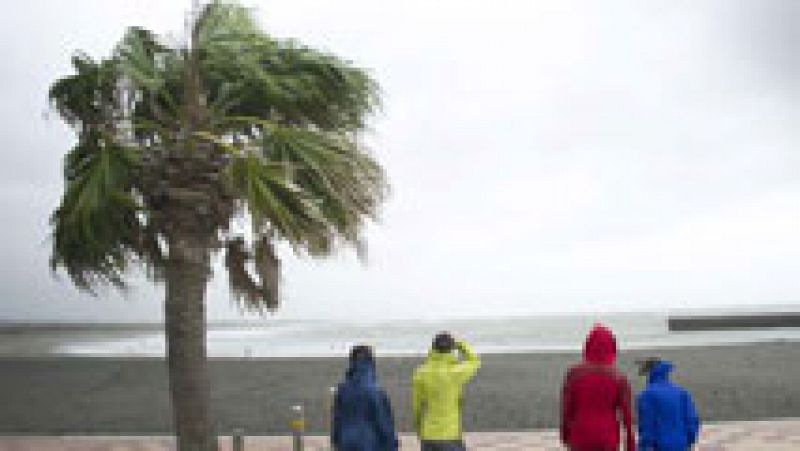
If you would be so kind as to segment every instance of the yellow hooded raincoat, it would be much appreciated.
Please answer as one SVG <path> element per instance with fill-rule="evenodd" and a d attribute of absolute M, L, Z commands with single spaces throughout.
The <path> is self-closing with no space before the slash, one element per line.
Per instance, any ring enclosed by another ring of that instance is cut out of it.
<path fill-rule="evenodd" d="M 464 341 L 457 341 L 456 347 L 462 354 L 461 360 L 453 353 L 443 353 L 431 350 L 427 359 L 414 373 L 412 388 L 412 402 L 414 426 L 421 440 L 460 440 L 462 435 L 461 422 L 462 388 L 471 380 L 480 366 L 480 359 Z"/>

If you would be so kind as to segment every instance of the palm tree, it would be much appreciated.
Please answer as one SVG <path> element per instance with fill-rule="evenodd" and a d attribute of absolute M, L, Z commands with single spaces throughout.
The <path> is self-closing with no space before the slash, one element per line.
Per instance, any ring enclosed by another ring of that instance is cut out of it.
<path fill-rule="evenodd" d="M 65 157 L 65 194 L 52 216 L 53 244 L 51 263 L 53 270 L 64 269 L 76 286 L 93 292 L 105 284 L 125 288 L 128 270 L 142 266 L 153 281 L 165 283 L 165 323 L 170 390 L 179 449 L 197 451 L 217 448 L 209 412 L 209 386 L 206 358 L 205 293 L 215 253 L 223 252 L 233 297 L 245 309 L 262 312 L 278 307 L 280 264 L 275 251 L 276 242 L 288 243 L 297 254 L 323 258 L 344 245 L 363 251 L 363 226 L 375 216 L 387 190 L 383 170 L 355 137 L 379 102 L 377 85 L 365 71 L 332 55 L 285 40 L 276 40 L 259 29 L 246 8 L 215 1 L 195 11 L 186 44 L 172 45 L 149 30 L 130 27 L 109 58 L 97 60 L 80 53 L 72 58 L 75 73 L 55 81 L 48 94 L 57 112 L 76 130 L 77 142 Z M 232 231 L 231 221 L 245 217 L 252 228 L 246 233 Z"/>

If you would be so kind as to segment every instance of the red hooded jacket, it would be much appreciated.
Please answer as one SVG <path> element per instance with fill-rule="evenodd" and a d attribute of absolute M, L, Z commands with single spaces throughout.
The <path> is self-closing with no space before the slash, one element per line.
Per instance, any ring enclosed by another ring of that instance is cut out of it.
<path fill-rule="evenodd" d="M 620 420 L 624 422 L 626 436 L 625 451 L 635 451 L 635 442 L 631 424 L 631 393 L 630 386 L 626 378 L 614 368 L 617 351 L 615 338 L 610 330 L 601 325 L 595 325 L 588 335 L 584 348 L 584 358 L 583 362 L 570 368 L 565 377 L 562 395 L 561 441 L 574 450 L 618 450 L 620 441 Z"/>

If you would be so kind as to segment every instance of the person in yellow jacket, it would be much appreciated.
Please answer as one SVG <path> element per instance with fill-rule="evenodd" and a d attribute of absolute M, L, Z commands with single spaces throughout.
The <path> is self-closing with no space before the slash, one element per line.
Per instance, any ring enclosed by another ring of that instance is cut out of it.
<path fill-rule="evenodd" d="M 459 451 L 465 449 L 462 438 L 461 412 L 463 388 L 473 377 L 480 366 L 480 360 L 467 343 L 461 340 L 455 340 L 447 331 L 436 335 L 427 359 L 414 373 L 412 387 L 412 403 L 414 427 L 421 441 L 421 451 Z"/>

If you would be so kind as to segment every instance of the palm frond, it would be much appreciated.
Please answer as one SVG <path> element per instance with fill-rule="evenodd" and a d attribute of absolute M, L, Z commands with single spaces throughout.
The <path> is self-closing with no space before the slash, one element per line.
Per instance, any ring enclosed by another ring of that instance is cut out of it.
<path fill-rule="evenodd" d="M 66 122 L 81 132 L 97 129 L 109 124 L 114 118 L 118 106 L 117 92 L 118 68 L 115 62 L 107 60 L 98 62 L 83 53 L 78 53 L 71 58 L 75 74 L 63 78 L 55 82 L 49 90 L 49 98 L 55 109 Z"/>
<path fill-rule="evenodd" d="M 181 112 L 182 94 L 181 85 L 183 81 L 184 62 L 182 53 L 159 42 L 158 37 L 149 31 L 138 27 L 130 27 L 120 43 L 116 46 L 113 59 L 117 62 L 121 79 L 129 90 L 130 107 L 132 111 L 130 119 L 139 138 L 158 136 L 165 138 L 164 129 L 171 127 L 178 123 Z M 161 125 L 161 130 L 152 129 L 153 124 Z"/>
<path fill-rule="evenodd" d="M 319 256 L 329 255 L 342 243 L 363 251 L 365 222 L 375 218 L 388 190 L 381 165 L 352 136 L 366 126 L 366 118 L 379 107 L 379 87 L 367 71 L 331 54 L 305 47 L 293 41 L 276 39 L 261 30 L 246 7 L 214 0 L 204 7 L 194 26 L 190 48 L 176 48 L 146 29 L 130 27 L 109 58 L 96 60 L 79 53 L 71 60 L 76 73 L 55 81 L 49 92 L 50 100 L 63 119 L 77 130 L 78 142 L 64 159 L 66 191 L 53 216 L 53 268 L 63 267 L 78 286 L 88 288 L 97 283 L 122 284 L 125 270 L 133 262 L 145 262 L 154 277 L 160 277 L 172 234 L 188 231 L 212 235 L 209 246 L 218 246 L 216 238 L 234 216 L 248 210 L 256 237 L 252 251 L 242 242 L 225 245 L 233 295 L 252 308 L 275 308 L 279 299 L 280 263 L 272 246 L 280 240 L 291 245 L 296 252 Z M 254 276 L 247 271 L 248 264 L 254 268 Z"/>
<path fill-rule="evenodd" d="M 205 84 L 210 94 L 221 92 L 221 85 L 236 80 L 235 88 L 231 93 L 238 101 L 235 108 L 231 108 L 231 115 L 251 116 L 279 121 L 288 124 L 300 124 L 328 130 L 356 130 L 365 126 L 365 118 L 379 106 L 379 87 L 366 71 L 327 53 L 308 48 L 289 40 L 277 40 L 258 29 L 249 11 L 240 6 L 216 2 L 209 4 L 198 23 L 201 38 L 199 43 Z"/>
<path fill-rule="evenodd" d="M 279 304 L 279 291 L 280 263 L 275 254 L 270 240 L 265 236 L 256 243 L 255 256 L 255 267 L 260 281 L 255 280 L 248 271 L 248 264 L 254 260 L 254 256 L 246 248 L 246 244 L 243 238 L 235 237 L 227 242 L 225 260 L 225 265 L 228 272 L 229 284 L 232 296 L 239 305 L 246 310 L 259 312 L 275 310 Z"/>
<path fill-rule="evenodd" d="M 130 27 L 115 51 L 115 57 L 119 62 L 120 67 L 127 76 L 141 89 L 152 91 L 156 91 L 162 88 L 165 83 L 163 72 L 167 55 L 171 53 L 169 49 L 158 42 L 157 37 L 148 30 L 137 27 Z"/>
<path fill-rule="evenodd" d="M 255 243 L 255 268 L 261 282 L 262 299 L 268 308 L 273 309 L 278 307 L 280 299 L 280 261 L 276 255 L 272 240 L 269 236 L 264 235 Z"/>
<path fill-rule="evenodd" d="M 287 174 L 291 170 L 280 164 L 270 163 L 258 155 L 250 153 L 242 156 L 237 156 L 232 159 L 227 169 L 226 175 L 233 192 L 245 201 L 253 219 L 256 232 L 269 227 L 281 237 L 297 247 L 307 246 L 325 226 L 326 221 L 312 199 L 307 196 L 300 187 L 292 183 Z"/>
<path fill-rule="evenodd" d="M 98 282 L 108 282 L 119 286 L 123 285 L 123 274 L 130 256 L 140 248 L 143 240 L 142 228 L 138 215 L 138 205 L 131 192 L 131 183 L 135 165 L 135 154 L 128 149 L 101 142 L 94 143 L 80 142 L 71 153 L 83 155 L 67 159 L 80 160 L 67 184 L 64 197 L 51 219 L 53 227 L 53 249 L 51 263 L 53 270 L 63 266 L 77 286 L 87 289 Z"/>
<path fill-rule="evenodd" d="M 251 10 L 240 5 L 217 1 L 213 1 L 204 8 L 195 24 L 196 32 L 198 39 L 197 46 L 207 51 L 220 46 L 229 46 L 236 47 L 260 38 L 264 35 L 253 19 Z"/>
<path fill-rule="evenodd" d="M 303 198 L 311 202 L 316 210 L 315 215 L 325 219 L 309 223 L 313 228 L 299 229 L 296 235 L 281 235 L 291 241 L 301 243 L 310 254 L 322 256 L 329 254 L 335 246 L 335 241 L 339 240 L 354 247 L 360 252 L 364 249 L 364 240 L 360 233 L 368 219 L 377 219 L 379 206 L 388 192 L 384 171 L 366 149 L 361 146 L 348 133 L 332 132 L 287 126 L 273 122 L 244 117 L 229 119 L 249 126 L 243 128 L 255 131 L 248 136 L 245 147 L 252 161 L 271 165 L 276 169 L 274 176 L 283 176 L 285 182 L 301 189 Z M 245 195 L 241 197 L 250 203 L 254 198 Z M 231 152 L 237 153 L 236 147 L 232 146 Z M 258 152 L 258 159 L 253 156 L 253 152 Z M 281 232 L 285 229 L 279 226 Z"/>

